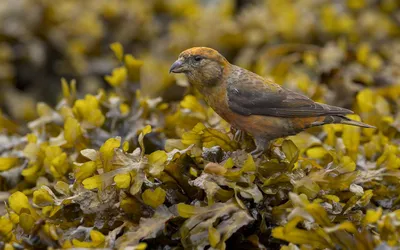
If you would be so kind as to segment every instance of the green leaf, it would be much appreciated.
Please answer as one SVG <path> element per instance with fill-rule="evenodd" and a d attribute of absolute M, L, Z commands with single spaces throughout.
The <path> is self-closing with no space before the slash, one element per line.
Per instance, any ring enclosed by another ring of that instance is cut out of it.
<path fill-rule="evenodd" d="M 225 168 L 229 169 L 233 168 L 235 164 L 232 158 L 228 158 L 225 163 L 224 166 Z"/>
<path fill-rule="evenodd" d="M 177 209 L 179 216 L 180 216 L 184 218 L 188 218 L 196 214 L 196 207 L 182 203 L 180 203 L 177 205 Z"/>
<path fill-rule="evenodd" d="M 245 172 L 254 172 L 256 170 L 256 166 L 254 162 L 253 157 L 250 155 L 248 155 L 248 156 L 242 167 L 242 171 Z"/>
<path fill-rule="evenodd" d="M 292 167 L 297 160 L 299 156 L 299 151 L 296 145 L 290 140 L 285 140 L 282 144 L 282 149 L 290 166 Z"/>
<path fill-rule="evenodd" d="M 221 239 L 221 235 L 220 235 L 219 231 L 212 226 L 210 226 L 208 232 L 208 236 L 211 247 L 216 248 Z"/>

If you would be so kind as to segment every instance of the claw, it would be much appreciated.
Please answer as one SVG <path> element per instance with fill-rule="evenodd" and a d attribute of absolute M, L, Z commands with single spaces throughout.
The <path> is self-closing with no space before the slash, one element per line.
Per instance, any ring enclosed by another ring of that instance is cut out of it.
<path fill-rule="evenodd" d="M 251 154 L 255 157 L 253 158 L 257 158 L 264 154 L 265 151 L 269 149 L 271 141 L 267 138 L 263 137 L 255 137 L 254 140 L 255 138 L 256 149 L 251 152 Z"/>
<path fill-rule="evenodd" d="M 264 150 L 262 149 L 257 149 L 257 148 L 251 152 L 249 153 L 255 158 L 259 158 L 264 152 Z"/>
<path fill-rule="evenodd" d="M 237 142 L 241 142 L 243 139 L 244 135 L 242 131 L 241 130 L 237 130 L 235 133 L 234 137 L 233 139 Z"/>

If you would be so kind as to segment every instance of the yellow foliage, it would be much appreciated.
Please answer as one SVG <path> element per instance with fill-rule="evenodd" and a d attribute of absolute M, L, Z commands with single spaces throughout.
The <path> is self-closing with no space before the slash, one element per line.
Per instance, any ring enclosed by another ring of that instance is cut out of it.
<path fill-rule="evenodd" d="M 154 208 L 156 208 L 165 202 L 166 192 L 162 188 L 158 187 L 155 190 L 147 189 L 143 192 L 142 197 L 144 203 Z"/>
<path fill-rule="evenodd" d="M 77 118 L 80 122 L 81 121 L 84 126 L 84 127 L 91 128 L 96 127 L 100 127 L 104 124 L 105 118 L 101 111 L 99 106 L 99 102 L 95 96 L 91 95 L 86 95 L 84 99 L 77 100 L 74 104 L 73 109 L 74 114 Z"/>

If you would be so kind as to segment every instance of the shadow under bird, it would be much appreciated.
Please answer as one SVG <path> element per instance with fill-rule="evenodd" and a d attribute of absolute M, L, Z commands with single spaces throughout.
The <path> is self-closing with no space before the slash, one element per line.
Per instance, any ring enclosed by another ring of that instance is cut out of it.
<path fill-rule="evenodd" d="M 347 118 L 345 115 L 353 113 L 351 110 L 315 102 L 306 96 L 284 88 L 279 85 L 252 72 L 230 63 L 216 50 L 205 47 L 195 47 L 183 51 L 179 56 L 178 60 L 173 63 L 170 69 L 171 73 L 183 73 L 187 76 L 189 83 L 200 91 L 208 104 L 219 115 L 237 129 L 251 134 L 255 138 L 256 149 L 250 153 L 257 157 L 262 154 L 269 146 L 271 140 L 278 138 L 296 134 L 308 128 L 333 123 L 350 125 L 368 128 L 376 128 L 370 125 Z"/>

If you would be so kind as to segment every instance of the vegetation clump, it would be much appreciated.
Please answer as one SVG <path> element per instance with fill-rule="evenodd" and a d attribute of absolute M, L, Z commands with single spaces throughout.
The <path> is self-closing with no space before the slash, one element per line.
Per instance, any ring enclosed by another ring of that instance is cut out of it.
<path fill-rule="evenodd" d="M 341 5 L 323 1 L 267 1 L 239 7 L 232 1 L 205 4 L 199 1 L 121 1 L 120 5 L 95 0 L 61 2 L 56 9 L 53 1 L 25 1 L 26 6 L 45 9 L 41 33 L 41 46 L 59 43 L 51 34 L 57 30 L 67 44 L 59 46 L 62 59 L 72 63 L 64 69 L 76 77 L 78 81 L 61 79 L 62 94 L 54 105 L 38 101 L 33 112 L 22 98 L 16 102 L 3 97 L 5 110 L 0 117 L 0 182 L 5 204 L 0 221 L 0 240 L 4 249 L 78 248 L 151 249 L 166 246 L 176 249 L 335 249 L 374 249 L 379 246 L 400 246 L 400 147 L 400 84 L 399 80 L 400 36 L 398 25 L 399 6 L 396 1 L 382 1 L 378 4 L 359 0 L 344 1 Z M 376 126 L 377 130 L 341 125 L 328 125 L 274 141 L 270 152 L 254 159 L 249 153 L 255 146 L 249 135 L 236 141 L 229 125 L 218 116 L 187 83 L 186 79 L 168 74 L 168 68 L 179 52 L 195 43 L 216 48 L 237 64 L 274 79 L 280 84 L 304 93 L 316 101 L 329 103 L 353 109 L 357 114 L 349 117 Z M 110 66 L 107 72 L 91 72 L 100 42 L 106 43 L 106 31 L 122 43 L 112 43 L 109 50 L 115 57 L 96 58 Z M 0 46 L 1 65 L 13 65 L 11 39 Z M 153 45 L 142 50 L 148 53 L 125 53 L 126 48 L 133 40 L 138 49 L 147 42 Z M 4 93 L 15 93 L 12 74 L 0 80 L 9 82 Z M 68 25 L 74 9 L 82 18 L 79 26 Z M 96 82 L 101 77 L 105 84 L 95 83 L 95 90 L 81 87 L 91 79 Z M 106 25 L 120 24 L 121 34 Z M 153 26 L 155 21 L 169 17 L 168 22 Z M 129 25 L 119 18 L 131 16 Z M 126 31 L 134 28 L 135 32 L 126 37 Z M 39 37 L 31 28 L 32 37 Z M 20 34 L 13 34 L 18 41 Z"/>

